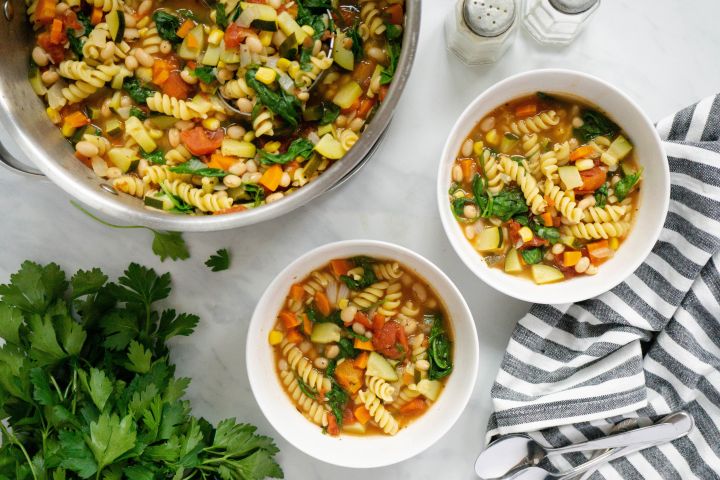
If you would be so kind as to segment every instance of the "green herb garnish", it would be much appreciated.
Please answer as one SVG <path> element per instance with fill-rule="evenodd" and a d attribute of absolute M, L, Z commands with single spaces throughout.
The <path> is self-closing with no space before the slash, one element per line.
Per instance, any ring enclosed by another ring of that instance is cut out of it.
<path fill-rule="evenodd" d="M 581 127 L 573 129 L 574 135 L 578 137 L 582 143 L 586 143 L 598 136 L 613 136 L 619 129 L 618 125 L 601 113 L 595 110 L 589 109 L 584 109 L 581 113 L 581 118 L 584 122 Z"/>
<path fill-rule="evenodd" d="M 257 71 L 257 67 L 248 70 L 245 75 L 246 83 L 256 92 L 259 103 L 265 106 L 283 119 L 291 127 L 297 127 L 301 118 L 301 106 L 299 100 L 293 95 L 287 93 L 281 89 L 277 92 L 272 90 L 266 85 L 258 81 L 255 77 Z"/>
<path fill-rule="evenodd" d="M 228 27 L 229 21 L 225 9 L 225 5 L 221 2 L 217 2 L 214 7 L 216 14 L 216 22 L 220 28 L 224 30 Z"/>
<path fill-rule="evenodd" d="M 229 269 L 230 265 L 230 255 L 227 249 L 223 248 L 218 250 L 215 254 L 211 255 L 205 264 L 211 271 L 216 272 L 223 271 Z"/>
<path fill-rule="evenodd" d="M 528 265 L 536 264 L 541 262 L 543 257 L 543 252 L 542 248 L 536 247 L 538 248 L 530 248 L 522 250 L 520 252 L 523 259 Z"/>
<path fill-rule="evenodd" d="M 607 182 L 595 191 L 594 196 L 596 202 L 595 206 L 599 208 L 605 208 L 608 196 L 608 190 L 609 186 Z"/>
<path fill-rule="evenodd" d="M 213 67 L 207 66 L 200 66 L 195 68 L 191 73 L 202 82 L 206 84 L 212 83 L 215 79 L 215 75 L 213 71 Z"/>
<path fill-rule="evenodd" d="M 614 191 L 618 201 L 623 201 L 630 193 L 633 189 L 638 183 L 641 177 L 643 169 L 641 168 L 640 170 L 633 173 L 625 174 L 621 180 L 615 184 Z"/>
<path fill-rule="evenodd" d="M 266 165 L 277 164 L 286 164 L 292 161 L 299 156 L 305 159 L 309 158 L 313 151 L 314 146 L 310 141 L 305 138 L 298 138 L 292 142 L 285 153 L 279 153 L 275 154 L 269 153 L 263 150 L 258 150 L 260 162 Z"/>
<path fill-rule="evenodd" d="M 176 166 L 170 167 L 170 171 L 176 173 L 197 175 L 209 177 L 223 177 L 229 174 L 221 169 L 207 167 L 205 163 L 194 157 L 187 161 Z"/>
<path fill-rule="evenodd" d="M 166 163 L 165 162 L 164 154 L 161 149 L 157 149 L 152 152 L 146 152 L 140 148 L 140 156 L 153 164 L 161 165 Z"/>
<path fill-rule="evenodd" d="M 428 372 L 429 379 L 434 380 L 446 377 L 452 372 L 453 366 L 451 355 L 451 343 L 443 327 L 441 315 L 436 313 L 425 317 L 425 322 L 432 322 L 431 330 L 428 339 L 428 357 L 430 361 L 430 368 Z"/>
<path fill-rule="evenodd" d="M 337 383 L 333 381 L 331 390 L 326 394 L 327 404 L 335 417 L 339 426 L 343 425 L 343 411 L 349 399 L 348 395 Z"/>
<path fill-rule="evenodd" d="M 176 34 L 181 24 L 181 19 L 163 10 L 157 10 L 153 13 L 152 17 L 155 22 L 158 33 L 160 37 L 174 44 L 182 43 L 182 39 Z"/>
<path fill-rule="evenodd" d="M 141 109 L 136 106 L 131 106 L 129 113 L 130 116 L 135 117 L 143 121 L 147 118 L 147 114 Z"/>
<path fill-rule="evenodd" d="M 341 275 L 340 278 L 351 290 L 361 290 L 377 282 L 377 278 L 372 267 L 373 260 L 368 257 L 361 256 L 350 259 L 350 260 L 354 267 L 363 267 L 363 275 L 361 279 L 357 280 L 347 275 Z"/>
<path fill-rule="evenodd" d="M 140 83 L 140 80 L 135 77 L 127 77 L 123 83 L 123 88 L 128 94 L 132 100 L 139 104 L 145 104 L 148 97 L 154 96 L 155 90 Z"/>

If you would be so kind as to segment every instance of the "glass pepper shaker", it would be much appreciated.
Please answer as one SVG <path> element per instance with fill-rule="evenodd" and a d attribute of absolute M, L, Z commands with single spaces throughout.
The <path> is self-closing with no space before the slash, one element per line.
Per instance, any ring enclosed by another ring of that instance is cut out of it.
<path fill-rule="evenodd" d="M 467 65 L 476 65 L 494 62 L 503 54 L 510 44 L 516 29 L 516 0 L 458 0 L 453 10 L 446 19 L 445 26 L 445 32 L 447 48 L 454 53 Z"/>
<path fill-rule="evenodd" d="M 525 28 L 539 43 L 547 45 L 567 45 L 575 39 L 583 27 L 599 6 L 601 0 L 537 0 L 537 2 L 530 10 L 524 21 Z"/>

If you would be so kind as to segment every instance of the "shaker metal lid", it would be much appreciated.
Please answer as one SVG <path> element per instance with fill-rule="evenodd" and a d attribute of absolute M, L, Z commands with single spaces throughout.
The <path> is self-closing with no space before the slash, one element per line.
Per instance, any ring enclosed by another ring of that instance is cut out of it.
<path fill-rule="evenodd" d="M 464 0 L 463 9 L 463 15 L 466 25 L 475 33 L 480 36 L 489 37 L 493 37 L 498 36 L 508 30 L 515 20 L 515 0 Z"/>
<path fill-rule="evenodd" d="M 556 9 L 563 13 L 568 14 L 576 14 L 584 12 L 588 10 L 594 6 L 600 0 L 549 0 L 550 4 Z"/>

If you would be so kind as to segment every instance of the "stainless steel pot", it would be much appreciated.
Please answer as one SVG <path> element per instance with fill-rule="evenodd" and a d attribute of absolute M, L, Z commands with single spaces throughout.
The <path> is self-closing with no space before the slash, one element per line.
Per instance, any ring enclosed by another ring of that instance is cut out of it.
<path fill-rule="evenodd" d="M 138 224 L 160 229 L 185 232 L 222 230 L 249 225 L 271 219 L 292 211 L 346 180 L 362 166 L 377 146 L 390 121 L 410 73 L 418 43 L 422 0 L 406 0 L 406 14 L 403 47 L 397 70 L 386 98 L 358 141 L 348 154 L 316 179 L 280 201 L 240 213 L 211 216 L 185 216 L 166 214 L 145 209 L 140 200 L 125 194 L 117 194 L 105 181 L 97 176 L 74 157 L 72 149 L 56 128 L 47 118 L 43 102 L 35 95 L 27 79 L 29 58 L 32 45 L 32 30 L 26 21 L 24 0 L 0 0 L 2 15 L 0 19 L 0 45 L 4 45 L 0 78 L 0 122 L 23 152 L 41 171 L 29 168 L 13 157 L 0 144 L 0 161 L 6 165 L 31 175 L 45 175 L 56 184 L 78 200 L 92 208 L 127 223 Z"/>

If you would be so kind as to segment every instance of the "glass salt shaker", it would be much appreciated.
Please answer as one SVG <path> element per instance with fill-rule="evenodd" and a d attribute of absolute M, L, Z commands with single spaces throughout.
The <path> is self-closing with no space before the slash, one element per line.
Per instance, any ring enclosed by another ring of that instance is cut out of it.
<path fill-rule="evenodd" d="M 524 21 L 525 28 L 539 43 L 547 45 L 567 45 L 575 39 L 583 27 L 599 6 L 601 0 L 536 0 L 537 2 L 530 10 Z"/>
<path fill-rule="evenodd" d="M 491 63 L 497 60 L 509 46 L 516 30 L 516 0 L 458 0 L 453 10 L 447 18 L 445 24 L 445 32 L 447 48 L 453 52 L 467 65 L 475 65 Z"/>

